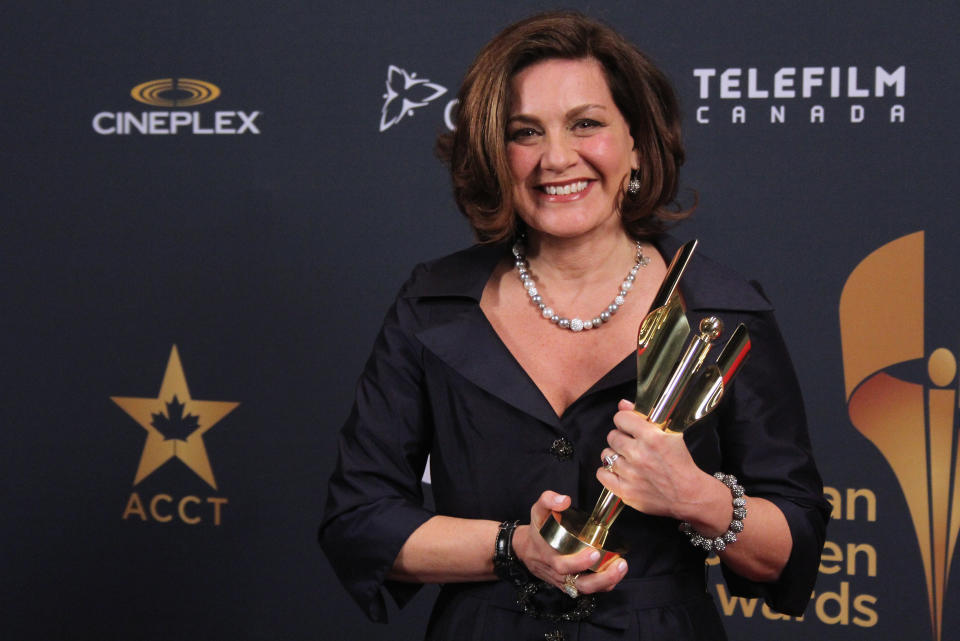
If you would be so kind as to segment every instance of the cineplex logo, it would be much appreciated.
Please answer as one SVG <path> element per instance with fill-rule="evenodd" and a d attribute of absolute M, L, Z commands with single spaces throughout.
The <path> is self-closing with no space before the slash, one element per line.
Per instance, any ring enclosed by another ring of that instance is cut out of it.
<path fill-rule="evenodd" d="M 960 459 L 957 454 L 957 362 L 955 354 L 942 346 L 927 352 L 925 339 L 924 232 L 920 231 L 889 242 L 866 257 L 852 272 L 843 289 L 839 307 L 846 397 L 851 423 L 879 449 L 896 476 L 908 506 L 922 560 L 933 640 L 941 641 L 945 595 L 960 528 Z M 902 372 L 910 371 L 908 363 L 926 364 L 926 376 L 918 380 L 905 380 Z"/>
<path fill-rule="evenodd" d="M 800 122 L 814 123 L 845 122 L 856 124 L 868 121 L 877 122 L 902 123 L 906 117 L 905 107 L 898 99 L 906 96 L 906 67 L 902 65 L 889 70 L 881 65 L 870 68 L 852 66 L 842 67 L 838 66 L 784 67 L 774 70 L 758 68 L 694 68 L 692 73 L 701 103 L 696 109 L 696 122 L 702 125 L 720 122 L 743 124 L 750 122 L 766 122 L 773 124 Z"/>
<path fill-rule="evenodd" d="M 133 482 L 135 487 L 163 465 L 176 459 L 185 465 L 215 491 L 217 486 L 202 436 L 238 406 L 237 402 L 195 400 L 190 394 L 177 348 L 173 345 L 157 397 L 111 397 L 112 401 L 117 405 L 146 432 L 146 439 Z M 178 498 L 163 491 L 150 497 L 142 497 L 134 490 L 129 497 L 122 515 L 123 520 L 134 519 L 167 523 L 175 521 L 191 525 L 207 522 L 217 526 L 221 525 L 224 507 L 228 502 L 227 498 L 218 496 L 201 497 L 189 494 Z"/>
<path fill-rule="evenodd" d="M 259 111 L 222 110 L 213 112 L 183 109 L 210 103 L 220 97 L 221 91 L 219 87 L 207 81 L 187 78 L 163 78 L 142 83 L 132 88 L 130 94 L 133 99 L 141 103 L 163 109 L 135 112 L 131 111 L 119 112 L 103 111 L 96 114 L 91 121 L 95 132 L 101 135 L 176 135 L 180 134 L 201 135 L 218 135 L 261 134 L 255 120 L 261 115 Z"/>

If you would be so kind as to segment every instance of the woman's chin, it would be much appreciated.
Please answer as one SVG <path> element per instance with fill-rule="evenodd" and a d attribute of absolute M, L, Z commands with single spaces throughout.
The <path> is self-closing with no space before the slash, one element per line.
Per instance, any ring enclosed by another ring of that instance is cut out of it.
<path fill-rule="evenodd" d="M 560 239 L 574 240 L 594 236 L 616 235 L 623 232 L 622 226 L 615 220 L 608 221 L 586 220 L 573 220 L 569 218 L 565 220 L 547 221 L 540 221 L 536 224 L 527 223 L 527 227 L 533 233 L 553 238 Z"/>

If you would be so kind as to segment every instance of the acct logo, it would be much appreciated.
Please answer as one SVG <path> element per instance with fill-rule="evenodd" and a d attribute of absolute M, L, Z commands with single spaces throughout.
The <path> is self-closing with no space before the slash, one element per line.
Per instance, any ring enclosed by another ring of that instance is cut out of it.
<path fill-rule="evenodd" d="M 387 72 L 386 91 L 383 96 L 384 102 L 381 109 L 380 132 L 384 132 L 404 119 L 413 115 L 414 111 L 427 105 L 447 93 L 446 88 L 425 78 L 418 78 L 416 73 L 410 73 L 396 65 L 390 65 Z M 448 129 L 453 130 L 452 111 L 458 101 L 455 99 L 448 102 L 444 109 L 444 121 Z"/>
<path fill-rule="evenodd" d="M 942 346 L 927 352 L 924 334 L 924 231 L 901 237 L 875 250 L 854 269 L 843 288 L 839 308 L 846 396 L 851 423 L 879 449 L 892 469 L 902 489 L 911 516 L 923 565 L 933 639 L 941 641 L 944 601 L 960 527 L 960 478 L 957 453 L 957 362 L 955 354 Z M 925 363 L 927 376 L 922 380 L 906 380 L 904 363 Z"/>
<path fill-rule="evenodd" d="M 902 65 L 889 70 L 881 65 L 870 68 L 852 66 L 835 66 L 783 67 L 774 70 L 755 67 L 705 67 L 692 69 L 700 102 L 696 109 L 696 122 L 703 125 L 719 122 L 742 124 L 749 122 L 766 122 L 773 124 L 800 122 L 814 123 L 835 122 L 861 123 L 867 121 L 876 122 L 903 123 L 906 118 L 905 107 L 899 99 L 906 97 L 906 67 Z"/>
<path fill-rule="evenodd" d="M 187 78 L 162 78 L 141 83 L 131 89 L 130 96 L 135 100 L 146 105 L 165 108 L 160 110 L 133 112 L 101 111 L 92 118 L 92 126 L 95 132 L 101 135 L 175 135 L 179 134 L 214 135 L 261 134 L 255 120 L 262 114 L 258 111 L 219 110 L 212 113 L 183 109 L 213 102 L 221 96 L 221 89 L 216 85 L 206 81 Z"/>
<path fill-rule="evenodd" d="M 111 397 L 112 401 L 117 405 L 147 433 L 133 483 L 135 487 L 164 465 L 177 459 L 215 491 L 217 486 L 203 438 L 204 434 L 238 406 L 237 402 L 196 400 L 190 395 L 177 347 L 173 345 L 157 397 Z M 227 498 L 216 496 L 203 498 L 189 494 L 178 499 L 167 493 L 158 493 L 145 501 L 135 490 L 129 498 L 122 516 L 124 520 L 135 517 L 143 521 L 171 522 L 176 518 L 181 522 L 193 525 L 207 519 L 215 525 L 221 525 L 223 506 L 228 503 Z"/>

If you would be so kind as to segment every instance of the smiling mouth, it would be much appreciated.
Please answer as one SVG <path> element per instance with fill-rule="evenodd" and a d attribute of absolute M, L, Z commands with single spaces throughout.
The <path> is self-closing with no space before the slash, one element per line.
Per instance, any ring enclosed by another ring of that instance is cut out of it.
<path fill-rule="evenodd" d="M 544 185 L 539 188 L 548 195 L 568 195 L 578 193 L 586 189 L 589 184 L 589 181 L 577 181 L 563 185 Z"/>

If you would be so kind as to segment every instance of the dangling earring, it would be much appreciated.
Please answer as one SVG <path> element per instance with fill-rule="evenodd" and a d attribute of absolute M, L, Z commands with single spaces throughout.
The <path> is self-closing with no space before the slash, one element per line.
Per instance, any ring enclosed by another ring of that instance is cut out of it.
<path fill-rule="evenodd" d="M 641 186 L 641 182 L 639 178 L 639 170 L 633 170 L 631 173 L 631 177 L 628 184 L 627 190 L 627 194 L 631 196 L 636 196 L 640 192 Z"/>

